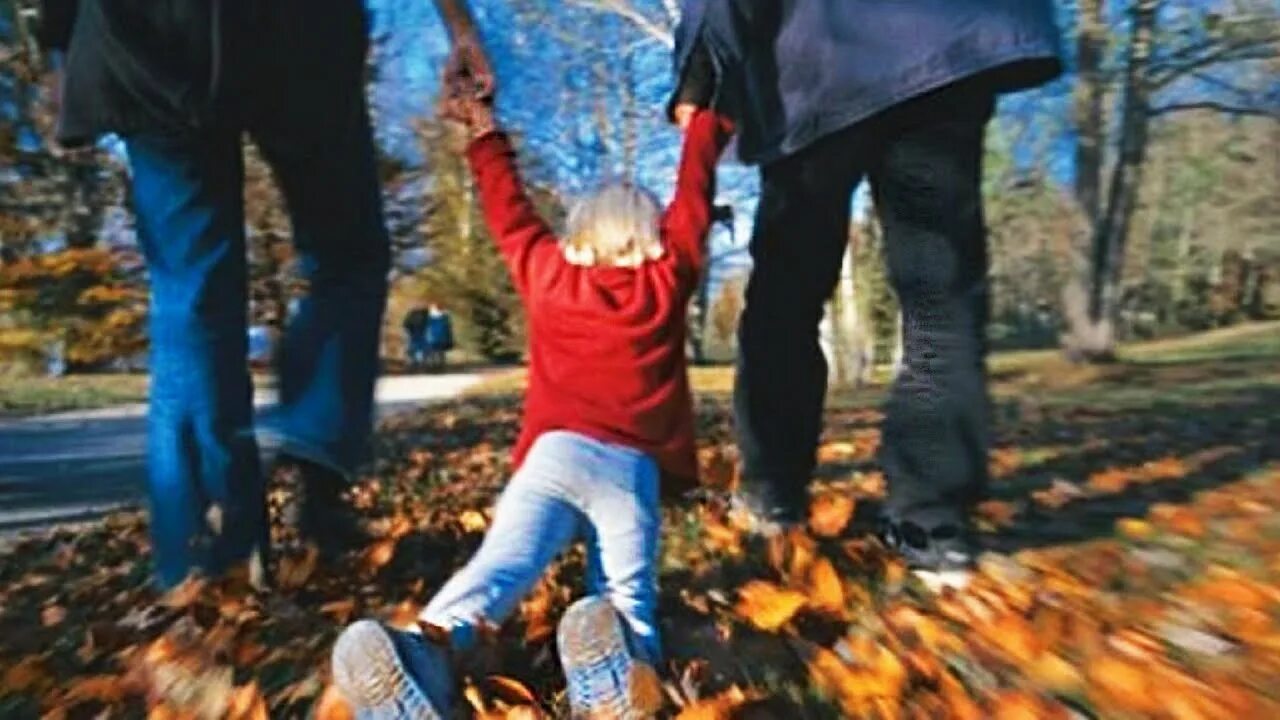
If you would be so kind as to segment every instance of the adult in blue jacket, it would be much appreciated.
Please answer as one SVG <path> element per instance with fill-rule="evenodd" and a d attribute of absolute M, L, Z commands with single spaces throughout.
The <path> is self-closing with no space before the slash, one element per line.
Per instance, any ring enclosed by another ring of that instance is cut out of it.
<path fill-rule="evenodd" d="M 714 105 L 736 119 L 741 160 L 761 166 L 762 190 L 751 247 L 754 264 L 740 326 L 735 412 L 744 469 L 739 506 L 764 529 L 803 521 L 820 429 L 828 368 L 818 342 L 818 324 L 837 281 L 849 234 L 851 193 L 867 178 L 884 231 L 889 277 L 904 310 L 905 364 L 888 400 L 880 458 L 889 484 L 882 535 L 915 568 L 944 571 L 968 569 L 976 555 L 968 514 L 985 489 L 989 434 L 985 328 L 988 312 L 987 259 L 981 193 L 983 136 L 998 94 L 1044 83 L 1060 74 L 1059 37 L 1050 0 L 686 0 L 676 48 L 678 88 L 671 109 L 677 121 L 696 106 Z"/>

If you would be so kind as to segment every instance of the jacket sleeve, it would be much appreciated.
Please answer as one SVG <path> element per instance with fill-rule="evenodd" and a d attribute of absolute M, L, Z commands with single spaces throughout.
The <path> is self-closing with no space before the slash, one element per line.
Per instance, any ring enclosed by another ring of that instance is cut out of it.
<path fill-rule="evenodd" d="M 684 275 L 689 278 L 697 278 L 702 270 L 705 257 L 705 241 L 713 220 L 713 205 L 716 189 L 716 165 L 732 133 L 732 122 L 712 111 L 704 110 L 696 113 L 686 132 L 674 198 L 663 217 L 662 230 L 664 241 Z"/>
<path fill-rule="evenodd" d="M 46 50 L 60 50 L 65 51 L 69 45 L 77 14 L 79 0 L 40 0 L 40 19 L 37 31 L 37 39 L 41 47 Z"/>
<path fill-rule="evenodd" d="M 510 271 L 517 290 L 521 295 L 527 295 L 533 279 L 561 258 L 557 239 L 540 215 L 526 192 L 515 163 L 515 154 L 507 136 L 499 132 L 493 132 L 472 141 L 467 153 L 485 221 Z"/>
<path fill-rule="evenodd" d="M 760 31 L 769 24 L 759 6 L 772 6 L 778 3 L 753 0 L 685 0 L 682 6 L 682 16 L 675 33 L 674 68 L 674 88 L 666 107 L 669 119 L 673 117 L 676 105 L 692 96 L 696 90 L 709 89 L 709 98 L 702 105 L 713 108 L 725 115 L 736 118 L 736 108 L 740 102 L 743 64 L 750 46 L 761 41 Z"/>

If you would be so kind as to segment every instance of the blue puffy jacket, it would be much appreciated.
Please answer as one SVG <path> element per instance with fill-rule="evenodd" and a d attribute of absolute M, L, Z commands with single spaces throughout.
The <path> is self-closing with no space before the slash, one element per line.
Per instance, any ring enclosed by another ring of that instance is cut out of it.
<path fill-rule="evenodd" d="M 1052 0 L 685 0 L 683 20 L 677 31 L 676 78 L 683 78 L 696 45 L 706 48 L 719 79 L 717 104 L 739 123 L 738 152 L 744 163 L 765 163 L 794 153 L 816 140 L 906 100 L 968 77 L 988 75 L 996 92 L 1021 89 L 1044 83 L 1061 73 L 1060 40 Z"/>

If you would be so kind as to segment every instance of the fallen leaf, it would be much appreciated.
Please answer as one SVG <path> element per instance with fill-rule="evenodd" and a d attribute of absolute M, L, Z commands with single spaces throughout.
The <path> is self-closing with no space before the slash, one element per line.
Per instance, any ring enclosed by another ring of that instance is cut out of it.
<path fill-rule="evenodd" d="M 801 593 L 781 588 L 770 582 L 754 579 L 739 589 L 739 601 L 735 609 L 736 613 L 756 627 L 767 632 L 775 631 L 787 623 L 806 603 L 806 597 Z"/>
<path fill-rule="evenodd" d="M 1019 511 L 1015 505 L 1009 502 L 998 500 L 989 500 L 979 504 L 976 510 L 977 514 L 992 523 L 997 527 L 1005 527 L 1012 524 Z"/>
<path fill-rule="evenodd" d="M 321 694 L 314 707 L 313 712 L 315 720 L 354 720 L 355 715 L 353 709 L 335 685 L 328 685 Z"/>
<path fill-rule="evenodd" d="M 1126 471 L 1113 468 L 1090 475 L 1086 483 L 1087 487 L 1092 491 L 1099 494 L 1114 494 L 1122 492 L 1126 489 L 1131 479 L 1131 474 Z"/>
<path fill-rule="evenodd" d="M 827 493 L 817 497 L 811 505 L 809 523 L 810 527 L 815 534 L 821 537 L 833 538 L 839 536 L 845 529 L 851 520 L 856 504 L 854 499 L 850 495 L 842 493 Z"/>
<path fill-rule="evenodd" d="M 1028 677 L 1043 689 L 1057 694 L 1075 694 L 1083 685 L 1083 677 L 1077 669 L 1061 657 L 1053 653 L 1044 653 L 1029 665 L 1027 672 Z"/>
<path fill-rule="evenodd" d="M 279 587 L 285 590 L 295 590 L 301 588 L 310 578 L 316 569 L 319 557 L 318 549 L 313 545 L 308 545 L 302 553 L 294 553 L 286 555 L 281 559 L 276 574 Z"/>
<path fill-rule="evenodd" d="M 821 464 L 827 464 L 850 460 L 856 456 L 858 452 L 858 447 L 854 442 L 840 441 L 835 441 L 822 444 L 817 451 L 817 461 Z"/>
<path fill-rule="evenodd" d="M 736 686 L 710 698 L 697 701 L 683 708 L 680 713 L 676 716 L 676 720 L 730 720 L 735 717 L 736 712 L 749 702 L 751 698 L 740 688 Z"/>
<path fill-rule="evenodd" d="M 41 624 L 45 627 L 52 627 L 60 624 L 65 620 L 67 613 L 66 609 L 62 606 L 58 605 L 48 605 L 41 612 Z"/>
<path fill-rule="evenodd" d="M 126 687 L 122 677 L 115 675 L 97 675 L 77 679 L 67 686 L 62 698 L 63 703 L 74 704 L 81 702 L 92 701 L 108 704 L 119 703 L 126 695 Z"/>
<path fill-rule="evenodd" d="M 1151 676 L 1149 670 L 1110 654 L 1092 659 L 1087 665 L 1088 677 L 1091 683 L 1088 689 L 1091 696 L 1095 696 L 1098 702 L 1113 704 L 1128 712 L 1151 712 L 1157 709 L 1160 701 L 1150 683 Z"/>
<path fill-rule="evenodd" d="M 228 720 L 267 720 L 268 716 L 265 701 L 256 682 L 252 682 L 235 690 L 232 695 L 226 713 Z"/>
<path fill-rule="evenodd" d="M 537 705 L 537 699 L 527 687 L 515 679 L 499 675 L 493 675 L 488 678 L 488 683 L 493 694 L 505 701 L 512 704 L 520 704 Z"/>
<path fill-rule="evenodd" d="M 389 564 L 394 557 L 397 545 L 396 541 L 392 539 L 385 539 L 375 543 L 367 548 L 362 555 L 360 564 L 367 572 L 374 572 Z"/>
<path fill-rule="evenodd" d="M 1156 534 L 1156 530 L 1149 522 L 1134 518 L 1122 518 L 1116 522 L 1117 531 L 1123 536 L 1133 540 L 1144 541 L 1153 538 Z"/>
<path fill-rule="evenodd" d="M 188 578 L 168 592 L 162 600 L 163 605 L 176 610 L 183 610 L 191 607 L 201 598 L 206 586 L 206 581 L 202 578 L 193 576 Z"/>
<path fill-rule="evenodd" d="M 327 616 L 331 617 L 336 624 L 344 625 L 348 623 L 354 614 L 356 609 L 356 602 L 354 598 L 346 598 L 348 599 L 337 600 L 326 603 L 320 607 L 320 613 Z"/>
<path fill-rule="evenodd" d="M 831 562 L 825 558 L 818 558 L 809 569 L 807 591 L 809 604 L 815 608 L 836 615 L 842 615 L 846 609 L 845 599 L 841 580 Z"/>
<path fill-rule="evenodd" d="M 12 694 L 16 695 L 52 685 L 54 680 L 48 673 L 41 658 L 37 656 L 28 656 L 6 669 L 0 681 L 0 695 Z"/>

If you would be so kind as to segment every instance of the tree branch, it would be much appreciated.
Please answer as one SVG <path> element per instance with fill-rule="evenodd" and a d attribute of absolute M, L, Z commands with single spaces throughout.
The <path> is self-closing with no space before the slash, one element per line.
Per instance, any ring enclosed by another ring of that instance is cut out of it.
<path fill-rule="evenodd" d="M 1153 118 L 1184 111 L 1207 110 L 1227 114 L 1264 117 L 1280 121 L 1280 114 L 1277 110 L 1235 105 L 1213 101 L 1199 101 L 1193 102 L 1173 103 L 1157 107 L 1152 107 L 1147 110 L 1147 115 Z"/>
<path fill-rule="evenodd" d="M 589 10 L 602 13 L 616 15 L 631 23 L 647 36 L 669 48 L 674 48 L 674 36 L 672 30 L 661 26 L 643 14 L 626 0 L 569 0 L 570 4 Z"/>

